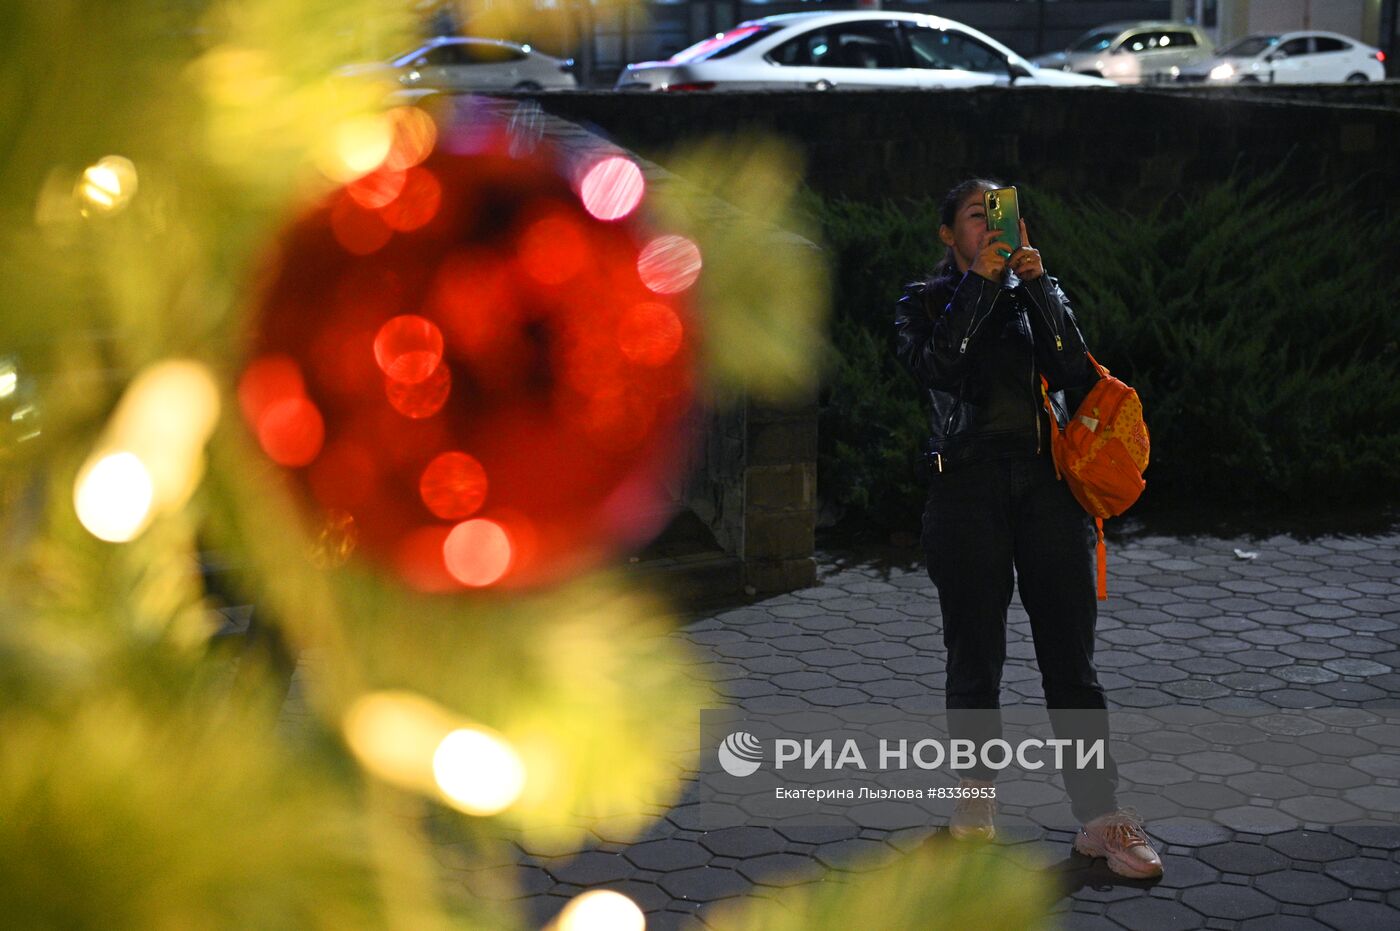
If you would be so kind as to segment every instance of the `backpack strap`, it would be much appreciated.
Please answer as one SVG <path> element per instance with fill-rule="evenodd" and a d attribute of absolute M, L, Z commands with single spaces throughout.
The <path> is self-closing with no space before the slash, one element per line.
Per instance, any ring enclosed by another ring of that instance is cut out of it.
<path fill-rule="evenodd" d="M 1097 538 L 1096 547 L 1097 575 L 1097 600 L 1107 600 L 1106 581 L 1106 546 L 1104 540 L 1102 518 L 1095 516 L 1095 522 Z M 1054 455 L 1054 446 L 1058 441 L 1060 432 L 1048 396 L 1048 381 L 1042 373 L 1042 398 L 1046 409 L 1050 416 L 1051 428 L 1051 458 L 1055 468 L 1057 480 L 1062 480 L 1062 475 Z M 1107 371 L 1089 356 L 1103 374 L 1107 376 Z"/>
<path fill-rule="evenodd" d="M 1095 517 L 1095 522 L 1097 533 L 1096 553 L 1097 557 L 1097 592 L 1098 600 L 1102 601 L 1107 599 L 1106 582 L 1106 546 L 1104 540 L 1102 518 Z"/>
<path fill-rule="evenodd" d="M 1059 439 L 1060 429 L 1048 396 L 1048 381 L 1042 373 L 1041 377 L 1042 385 L 1042 398 L 1043 404 L 1049 416 L 1051 453 L 1051 459 L 1055 469 L 1057 480 L 1062 480 L 1062 476 L 1059 468 L 1058 461 L 1054 454 L 1055 446 Z"/>

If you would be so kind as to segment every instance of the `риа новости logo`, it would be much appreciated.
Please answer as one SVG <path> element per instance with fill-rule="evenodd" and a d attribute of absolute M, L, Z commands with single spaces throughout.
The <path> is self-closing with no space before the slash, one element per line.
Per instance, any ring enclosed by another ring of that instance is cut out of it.
<path fill-rule="evenodd" d="M 758 769 L 762 759 L 762 748 L 759 739 L 746 732 L 735 732 L 728 735 L 718 748 L 718 759 L 724 771 L 733 776 L 748 776 Z"/>

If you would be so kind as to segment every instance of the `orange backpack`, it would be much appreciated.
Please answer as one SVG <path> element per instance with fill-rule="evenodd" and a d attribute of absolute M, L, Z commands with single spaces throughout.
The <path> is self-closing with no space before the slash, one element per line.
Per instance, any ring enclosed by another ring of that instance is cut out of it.
<path fill-rule="evenodd" d="M 1058 477 L 1065 480 L 1074 496 L 1085 510 L 1094 517 L 1097 531 L 1097 583 L 1099 600 L 1106 600 L 1106 549 L 1103 536 L 1103 519 L 1122 514 L 1136 502 L 1146 485 L 1142 475 L 1148 465 L 1150 444 L 1140 399 L 1133 388 L 1108 373 L 1090 354 L 1089 359 L 1101 376 L 1063 430 L 1055 429 L 1057 422 L 1048 397 L 1048 383 L 1042 375 L 1042 396 L 1052 424 L 1051 451 Z"/>

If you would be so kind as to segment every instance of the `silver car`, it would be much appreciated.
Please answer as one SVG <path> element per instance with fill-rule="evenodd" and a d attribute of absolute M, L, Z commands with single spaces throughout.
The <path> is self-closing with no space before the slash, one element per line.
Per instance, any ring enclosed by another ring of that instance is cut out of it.
<path fill-rule="evenodd" d="M 1384 52 L 1337 33 L 1309 31 L 1277 34 L 1258 34 L 1246 36 L 1217 51 L 1216 56 L 1194 67 L 1183 69 L 1178 78 L 1179 82 L 1222 84 L 1245 83 L 1322 83 L 1380 81 L 1385 79 Z"/>
<path fill-rule="evenodd" d="M 388 65 L 397 72 L 399 83 L 408 88 L 420 87 L 448 91 L 489 90 L 529 91 L 577 87 L 572 59 L 560 59 L 540 53 L 529 46 L 501 40 L 459 37 L 437 37 L 392 60 Z"/>
<path fill-rule="evenodd" d="M 670 59 L 628 65 L 616 81 L 617 90 L 664 91 L 780 89 L 962 88 L 989 85 L 1112 86 L 1109 81 L 1036 67 L 999 42 L 963 24 L 932 15 L 891 12 L 813 13 L 777 15 L 748 21 L 673 55 Z"/>
<path fill-rule="evenodd" d="M 1085 33 L 1066 50 L 1034 58 L 1036 65 L 1077 73 L 1100 76 L 1119 84 L 1132 85 L 1171 81 L 1184 69 L 1196 66 L 1213 56 L 1213 43 L 1198 26 L 1167 21 L 1109 23 Z"/>

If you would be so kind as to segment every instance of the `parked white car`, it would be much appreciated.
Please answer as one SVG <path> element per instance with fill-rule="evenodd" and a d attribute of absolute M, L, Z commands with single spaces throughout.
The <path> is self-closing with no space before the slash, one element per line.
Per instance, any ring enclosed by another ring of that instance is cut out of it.
<path fill-rule="evenodd" d="M 1131 85 L 1170 81 L 1182 70 L 1209 60 L 1214 52 L 1212 41 L 1197 25 L 1165 21 L 1111 23 L 1091 30 L 1079 38 L 1066 50 L 1037 57 L 1034 61 L 1037 66 L 1104 77 L 1119 84 Z"/>
<path fill-rule="evenodd" d="M 1244 83 L 1322 83 L 1380 81 L 1385 79 L 1384 55 L 1382 51 L 1337 33 L 1313 31 L 1276 34 L 1257 34 L 1246 36 L 1219 50 L 1215 57 L 1195 67 L 1182 69 L 1177 79 L 1181 82 L 1223 84 Z"/>
<path fill-rule="evenodd" d="M 439 37 L 429 40 L 417 48 L 391 60 L 388 66 L 397 72 L 398 81 L 406 88 L 428 88 L 445 91 L 496 90 L 528 91 L 577 87 L 572 59 L 559 59 L 536 51 L 529 46 L 501 40 L 461 37 Z"/>
<path fill-rule="evenodd" d="M 1001 43 L 963 24 L 932 15 L 892 12 L 812 13 L 775 15 L 743 23 L 673 55 L 669 60 L 629 64 L 616 81 L 616 89 L 663 91 L 781 89 L 963 88 L 987 85 L 1111 86 L 1111 82 L 1069 73 L 1039 69 Z"/>

